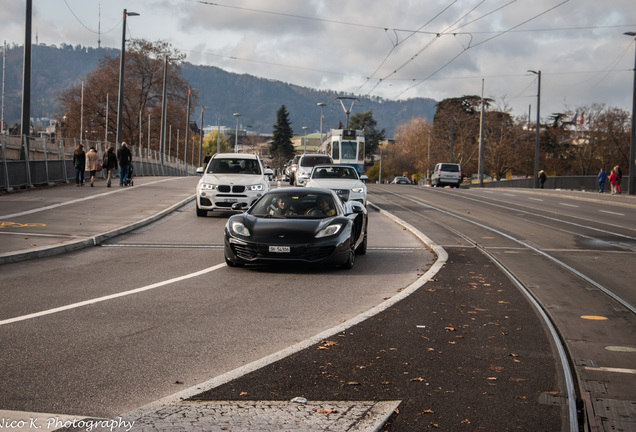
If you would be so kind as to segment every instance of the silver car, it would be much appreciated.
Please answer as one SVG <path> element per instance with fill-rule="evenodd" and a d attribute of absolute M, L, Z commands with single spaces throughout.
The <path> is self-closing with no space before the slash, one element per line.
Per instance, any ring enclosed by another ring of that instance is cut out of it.
<path fill-rule="evenodd" d="M 354 167 L 346 165 L 331 164 L 329 165 L 318 165 L 313 168 L 311 175 L 307 183 L 307 187 L 322 188 L 330 189 L 336 192 L 343 202 L 350 201 L 357 201 L 366 206 L 367 200 L 367 187 L 362 178 L 358 174 Z"/>

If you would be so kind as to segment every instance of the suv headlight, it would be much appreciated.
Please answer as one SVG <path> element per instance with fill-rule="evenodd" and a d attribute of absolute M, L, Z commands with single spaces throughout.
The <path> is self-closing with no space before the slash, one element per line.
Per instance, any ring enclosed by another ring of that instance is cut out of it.
<path fill-rule="evenodd" d="M 205 183 L 203 183 L 198 187 L 202 190 L 212 190 L 216 189 L 217 185 Z"/>
<path fill-rule="evenodd" d="M 264 189 L 264 188 L 263 184 L 257 184 L 255 185 L 250 185 L 246 186 L 246 190 L 253 191 L 263 191 Z"/>
<path fill-rule="evenodd" d="M 358 187 L 354 188 L 352 188 L 352 192 L 359 193 L 361 194 L 364 193 L 364 188 Z"/>

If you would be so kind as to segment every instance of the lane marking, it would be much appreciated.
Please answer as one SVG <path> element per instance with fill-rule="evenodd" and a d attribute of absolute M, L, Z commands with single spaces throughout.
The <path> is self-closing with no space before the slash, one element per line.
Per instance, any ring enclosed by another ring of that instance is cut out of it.
<path fill-rule="evenodd" d="M 589 315 L 584 315 L 579 318 L 590 320 L 603 321 L 608 320 L 608 318 L 603 316 Z"/>
<path fill-rule="evenodd" d="M 577 208 L 580 206 L 576 205 L 567 203 L 560 202 L 562 203 L 559 203 L 560 205 L 570 207 Z"/>
<path fill-rule="evenodd" d="M 614 212 L 605 210 L 597 210 L 600 212 L 608 214 L 621 216 L 625 216 L 625 214 L 623 213 Z"/>
<path fill-rule="evenodd" d="M 131 290 L 117 293 L 93 299 L 87 300 L 50 309 L 25 315 L 7 319 L 0 321 L 0 326 L 36 318 L 81 307 L 98 303 L 147 291 L 185 280 L 203 275 L 212 272 L 221 268 L 225 268 L 227 264 L 223 263 L 199 271 L 149 285 Z"/>
<path fill-rule="evenodd" d="M 131 189 L 127 188 L 122 188 L 118 189 L 114 189 L 110 191 L 86 197 L 59 203 L 48 205 L 47 206 L 12 214 L 4 215 L 0 216 L 4 219 L 9 219 L 17 217 L 31 214 L 53 209 L 63 206 L 79 203 L 89 200 L 104 197 L 102 196 L 123 192 Z M 175 178 L 169 178 L 167 179 L 159 180 L 147 183 L 140 185 L 134 187 L 138 188 L 147 186 L 162 182 L 175 180 Z"/>
<path fill-rule="evenodd" d="M 588 371 L 592 371 L 609 372 L 621 373 L 636 374 L 636 369 L 617 368 L 605 367 L 593 367 L 585 366 L 584 369 Z"/>
<path fill-rule="evenodd" d="M 542 202 L 545 200 L 537 198 L 529 197 L 526 199 L 530 200 Z"/>

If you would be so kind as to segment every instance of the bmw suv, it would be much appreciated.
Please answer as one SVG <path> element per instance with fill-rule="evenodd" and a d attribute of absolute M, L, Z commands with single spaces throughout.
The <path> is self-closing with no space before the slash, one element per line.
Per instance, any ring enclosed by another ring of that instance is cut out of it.
<path fill-rule="evenodd" d="M 207 216 L 207 211 L 220 210 L 232 210 L 232 205 L 239 203 L 241 208 L 247 208 L 265 193 L 270 187 L 260 158 L 254 154 L 218 153 L 211 158 L 205 169 L 196 189 L 196 214 L 200 217 Z"/>

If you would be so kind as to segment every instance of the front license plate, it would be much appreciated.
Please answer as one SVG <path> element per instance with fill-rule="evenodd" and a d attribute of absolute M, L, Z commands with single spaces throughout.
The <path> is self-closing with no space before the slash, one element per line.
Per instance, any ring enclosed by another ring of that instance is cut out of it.
<path fill-rule="evenodd" d="M 234 198 L 226 198 L 225 197 L 224 202 L 229 203 L 234 203 L 238 202 L 238 200 Z"/>
<path fill-rule="evenodd" d="M 272 253 L 289 253 L 290 251 L 290 247 L 288 246 L 269 246 L 269 252 Z"/>

